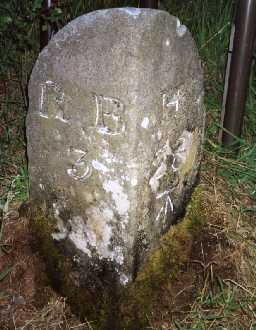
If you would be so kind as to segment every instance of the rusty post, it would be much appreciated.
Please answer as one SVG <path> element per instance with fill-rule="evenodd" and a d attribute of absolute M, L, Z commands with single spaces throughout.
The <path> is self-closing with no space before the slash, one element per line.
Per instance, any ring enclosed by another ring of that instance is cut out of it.
<path fill-rule="evenodd" d="M 52 0 L 43 0 L 42 7 L 42 14 L 40 20 L 40 50 L 42 50 L 48 43 L 51 37 L 52 32 L 51 31 L 51 26 L 45 19 L 46 15 L 47 16 L 52 3 Z"/>
<path fill-rule="evenodd" d="M 152 8 L 157 9 L 158 7 L 158 0 L 140 0 L 139 5 L 140 8 Z"/>
<path fill-rule="evenodd" d="M 228 84 L 227 96 L 225 104 L 225 108 L 222 137 L 222 142 L 224 146 L 230 146 L 236 141 L 235 137 L 240 137 L 242 128 L 244 111 L 245 107 L 247 93 L 253 56 L 254 43 L 256 32 L 256 0 L 239 0 L 236 13 L 233 49 L 230 66 L 230 70 Z"/>

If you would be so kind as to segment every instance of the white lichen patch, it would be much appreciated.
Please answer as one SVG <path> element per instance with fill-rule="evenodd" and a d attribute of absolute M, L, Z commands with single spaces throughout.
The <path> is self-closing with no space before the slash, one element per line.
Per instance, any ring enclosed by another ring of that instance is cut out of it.
<path fill-rule="evenodd" d="M 132 178 L 131 180 L 131 184 L 133 187 L 137 186 L 138 182 L 137 178 Z"/>
<path fill-rule="evenodd" d="M 119 275 L 121 276 L 119 277 L 120 281 L 121 284 L 124 285 L 128 284 L 128 283 L 130 280 L 130 278 L 124 274 L 123 273 Z"/>
<path fill-rule="evenodd" d="M 58 232 L 52 234 L 53 239 L 58 240 L 62 240 L 66 238 L 68 234 L 67 228 L 65 226 L 62 219 L 59 217 L 60 213 L 58 207 L 56 203 L 53 203 L 53 207 L 54 217 L 55 217 L 57 221 L 56 225 L 57 225 Z"/>
<path fill-rule="evenodd" d="M 111 208 L 104 206 L 100 207 L 92 206 L 86 212 L 88 219 L 86 224 L 84 224 L 85 230 L 87 234 L 87 239 L 88 245 L 95 247 L 97 253 L 100 259 L 104 258 L 115 262 L 120 265 L 122 265 L 124 261 L 123 250 L 120 246 L 111 247 L 112 237 L 113 239 L 112 226 L 109 222 L 114 219 L 114 214 Z"/>
<path fill-rule="evenodd" d="M 141 123 L 141 127 L 147 129 L 149 126 L 149 118 L 148 117 L 144 117 Z"/>
<path fill-rule="evenodd" d="M 110 128 L 104 127 L 97 127 L 97 132 L 103 135 L 114 135 L 112 136 L 118 135 L 125 131 L 125 126 L 123 126 L 121 130 L 121 132 L 112 132 L 108 129 Z"/>
<path fill-rule="evenodd" d="M 71 226 L 71 230 L 69 233 L 68 238 L 73 242 L 77 249 L 78 249 L 84 253 L 91 257 L 91 252 L 89 248 L 88 249 L 88 244 L 89 242 L 91 246 L 95 246 L 96 244 L 95 234 L 87 231 L 87 227 L 84 222 L 83 218 L 79 216 L 76 216 L 69 220 L 69 222 Z"/>
<path fill-rule="evenodd" d="M 116 262 L 117 264 L 122 265 L 124 262 L 123 248 L 119 246 L 116 246 L 109 254 L 109 259 Z"/>
<path fill-rule="evenodd" d="M 122 11 L 123 11 L 135 18 L 137 18 L 141 13 L 141 9 L 137 8 L 129 7 L 126 7 L 118 9 Z"/>
<path fill-rule="evenodd" d="M 162 137 L 162 133 L 161 130 L 158 130 L 157 133 L 157 140 L 160 141 Z"/>
<path fill-rule="evenodd" d="M 182 163 L 184 163 L 186 160 L 191 148 L 193 140 L 193 134 L 190 132 L 186 130 L 185 130 L 179 139 L 180 145 L 177 150 L 175 154 L 177 159 Z"/>
<path fill-rule="evenodd" d="M 92 160 L 92 164 L 93 168 L 104 173 L 109 172 L 109 169 L 103 164 L 97 160 Z"/>
<path fill-rule="evenodd" d="M 181 136 L 179 140 L 181 144 L 175 154 L 176 159 L 177 159 L 179 174 L 181 179 L 187 174 L 191 171 L 194 166 L 196 158 L 198 153 L 200 140 L 198 130 L 196 129 L 195 131 L 191 132 L 185 130 Z"/>
<path fill-rule="evenodd" d="M 74 244 L 77 249 L 84 253 L 89 257 L 92 257 L 92 249 L 95 250 L 100 260 L 104 258 L 114 262 L 119 265 L 123 265 L 124 261 L 123 248 L 120 246 L 111 247 L 112 237 L 113 237 L 111 221 L 114 217 L 114 213 L 110 208 L 106 207 L 105 208 L 101 207 L 91 206 L 87 211 L 87 219 L 86 223 L 81 216 L 75 216 L 68 220 L 68 230 L 59 216 L 59 212 L 55 207 L 55 212 L 54 214 L 57 220 L 57 227 L 60 232 L 52 234 L 53 239 L 57 240 L 68 239 Z"/>
<path fill-rule="evenodd" d="M 113 155 L 110 151 L 105 148 L 102 150 L 102 154 L 101 156 L 104 160 L 106 162 L 109 164 L 114 163 L 118 164 L 122 164 L 123 162 L 123 161 Z"/>
<path fill-rule="evenodd" d="M 187 31 L 187 27 L 185 25 L 181 25 L 181 23 L 179 19 L 177 19 L 177 23 L 176 30 L 177 34 L 179 37 L 183 37 L 184 35 Z"/>
<path fill-rule="evenodd" d="M 110 221 L 113 220 L 114 216 L 114 215 L 113 211 L 109 208 L 105 208 L 104 210 L 103 208 L 103 214 L 104 218 Z"/>
<path fill-rule="evenodd" d="M 112 194 L 112 198 L 115 204 L 117 210 L 119 214 L 123 216 L 127 215 L 127 214 L 129 210 L 130 204 L 127 194 L 123 191 L 123 187 L 119 184 L 118 180 L 108 180 L 103 183 L 103 187 L 106 192 L 110 192 Z"/>
<path fill-rule="evenodd" d="M 136 159 L 131 160 L 127 165 L 127 168 L 131 169 L 136 170 L 139 168 L 139 165 Z"/>

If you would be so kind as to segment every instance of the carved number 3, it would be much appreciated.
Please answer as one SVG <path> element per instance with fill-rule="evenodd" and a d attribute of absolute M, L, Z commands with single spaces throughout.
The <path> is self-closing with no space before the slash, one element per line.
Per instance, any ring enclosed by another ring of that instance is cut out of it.
<path fill-rule="evenodd" d="M 87 152 L 83 151 L 84 150 L 75 149 L 71 147 L 69 151 L 69 155 L 70 154 L 72 158 L 76 159 L 72 165 L 71 168 L 67 169 L 67 174 L 74 179 L 78 181 L 83 181 L 90 177 L 92 170 L 86 159 Z"/>

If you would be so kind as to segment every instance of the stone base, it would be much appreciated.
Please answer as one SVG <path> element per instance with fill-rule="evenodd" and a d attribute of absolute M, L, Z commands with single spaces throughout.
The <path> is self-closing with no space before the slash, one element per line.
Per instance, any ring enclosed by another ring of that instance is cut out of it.
<path fill-rule="evenodd" d="M 72 253 L 64 255 L 62 243 L 52 240 L 52 233 L 55 227 L 56 220 L 47 218 L 42 210 L 35 209 L 35 205 L 29 209 L 31 226 L 35 238 L 36 246 L 44 258 L 50 279 L 53 287 L 68 299 L 73 311 L 82 318 L 92 322 L 93 329 L 106 329 L 117 330 L 124 329 L 128 330 L 143 329 L 147 326 L 147 317 L 152 311 L 163 286 L 175 286 L 179 276 L 180 269 L 189 258 L 193 241 L 200 233 L 206 221 L 206 217 L 200 189 L 196 189 L 193 194 L 184 219 L 176 225 L 172 226 L 167 233 L 163 235 L 159 243 L 159 248 L 155 249 L 147 258 L 138 273 L 136 279 L 126 286 L 121 285 L 115 271 L 115 266 L 111 267 L 108 260 L 99 262 L 93 265 L 88 263 L 78 266 L 76 262 L 72 257 Z M 91 279 L 90 274 L 94 274 Z"/>

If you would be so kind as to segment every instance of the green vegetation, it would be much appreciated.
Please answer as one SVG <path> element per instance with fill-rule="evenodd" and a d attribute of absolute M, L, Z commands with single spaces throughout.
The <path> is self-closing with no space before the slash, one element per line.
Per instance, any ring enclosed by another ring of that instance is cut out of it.
<path fill-rule="evenodd" d="M 0 75 L 1 79 L 0 90 L 1 111 L 0 116 L 0 138 L 1 150 L 0 165 L 2 169 L 1 174 L 1 181 L 8 176 L 18 175 L 17 171 L 20 166 L 26 167 L 26 162 L 23 153 L 20 158 L 15 155 L 18 144 L 20 153 L 25 148 L 24 138 L 24 120 L 28 102 L 26 90 L 30 72 L 39 51 L 39 43 L 38 24 L 40 18 L 56 24 L 59 28 L 75 17 L 95 9 L 122 6 L 136 6 L 138 1 L 109 1 L 105 0 L 91 1 L 60 1 L 58 7 L 53 8 L 47 18 L 41 10 L 42 0 L 10 1 L 5 0 L 0 5 L 0 40 L 1 44 L 0 57 Z M 256 195 L 255 185 L 256 181 L 256 172 L 254 166 L 256 156 L 254 131 L 256 123 L 255 108 L 256 87 L 255 68 L 253 67 L 249 94 L 247 103 L 243 137 L 240 141 L 241 146 L 238 156 L 235 158 L 220 147 L 217 141 L 220 124 L 221 106 L 226 59 L 232 15 L 232 1 L 221 0 L 217 4 L 212 0 L 203 1 L 199 0 L 189 1 L 166 1 L 162 1 L 162 6 L 172 14 L 178 16 L 184 24 L 188 26 L 196 41 L 205 68 L 205 102 L 208 118 L 205 147 L 206 155 L 219 164 L 219 174 L 226 178 L 234 190 L 241 189 L 254 199 Z M 256 209 L 241 206 L 244 210 L 252 212 Z M 0 195 L 6 194 L 6 188 Z M 15 163 L 16 169 L 12 168 Z"/>
<path fill-rule="evenodd" d="M 251 224 L 256 212 L 256 141 L 255 137 L 256 121 L 256 71 L 253 65 L 242 138 L 238 140 L 240 144 L 239 154 L 235 156 L 222 148 L 218 142 L 218 135 L 221 124 L 221 108 L 227 51 L 231 26 L 232 8 L 232 0 L 163 0 L 162 5 L 172 14 L 179 17 L 183 24 L 187 25 L 196 41 L 205 71 L 205 104 L 207 115 L 207 123 L 201 177 L 201 187 L 205 191 L 204 203 L 209 204 L 203 217 L 203 223 L 207 221 L 201 236 L 195 243 L 194 221 L 192 228 L 188 228 L 192 220 L 186 220 L 174 227 L 162 238 L 161 249 L 155 252 L 138 276 L 126 297 L 129 304 L 120 312 L 126 323 L 126 329 L 133 329 L 131 323 L 131 313 L 141 321 L 141 329 L 177 329 L 181 330 L 198 329 L 256 329 L 256 280 L 255 263 L 256 259 L 255 242 L 255 228 Z M 139 1 L 103 0 L 69 0 L 55 1 L 59 5 L 51 10 L 47 18 L 41 9 L 43 0 L 2 0 L 0 6 L 0 208 L 5 217 L 12 206 L 28 200 L 28 181 L 26 157 L 25 120 L 28 103 L 27 94 L 27 85 L 30 73 L 39 51 L 39 37 L 38 28 L 40 19 L 54 23 L 59 28 L 75 17 L 95 9 L 128 5 L 136 6 Z M 8 276 L 12 269 L 8 266 L 0 274 L 0 283 Z M 205 241 L 213 242 L 207 258 L 203 245 Z M 0 250 L 6 247 L 1 231 Z M 55 256 L 54 263 L 49 266 L 56 267 L 59 256 Z M 196 218 L 201 227 L 201 219 L 198 214 Z M 137 307 L 142 305 L 146 308 L 137 311 Z M 171 283 L 175 283 L 177 287 L 176 292 Z M 66 279 L 62 278 L 62 284 L 66 283 Z M 86 300 L 80 303 L 86 306 Z"/>
<path fill-rule="evenodd" d="M 243 318 L 243 312 L 248 313 L 252 321 L 251 324 L 247 324 L 246 329 L 255 329 L 255 324 L 253 321 L 255 317 L 252 307 L 255 303 L 255 298 L 252 294 L 248 294 L 249 298 L 237 300 L 237 296 L 239 296 L 239 289 L 236 284 L 238 283 L 223 282 L 221 279 L 218 279 L 217 287 L 215 293 L 210 292 L 204 297 L 198 298 L 190 312 L 182 323 L 174 322 L 177 330 L 184 330 L 195 329 L 200 330 L 212 328 L 212 329 L 244 329 L 245 324 L 238 328 L 237 318 Z M 228 328 L 226 326 L 228 323 Z"/>
<path fill-rule="evenodd" d="M 233 1 L 221 0 L 217 2 L 209 0 L 204 1 L 198 0 L 192 1 L 182 1 L 182 5 L 177 1 L 165 1 L 167 9 L 173 14 L 179 17 L 184 24 L 187 25 L 195 39 L 203 62 L 205 73 L 205 103 L 207 114 L 207 125 L 205 143 L 205 154 L 213 162 L 218 164 L 218 174 L 224 177 L 229 184 L 232 190 L 239 191 L 249 195 L 254 201 L 256 197 L 256 171 L 255 167 L 256 153 L 255 126 L 256 124 L 256 76 L 255 65 L 252 69 L 250 88 L 247 103 L 242 138 L 237 140 L 240 142 L 240 148 L 237 156 L 233 155 L 219 145 L 218 140 L 218 133 L 221 127 L 221 116 L 222 96 L 224 87 L 225 69 L 231 24 L 232 16 L 232 7 Z M 251 208 L 240 205 L 243 210 L 252 212 L 256 211 L 255 207 Z M 211 166 L 209 161 L 205 166 Z"/>

